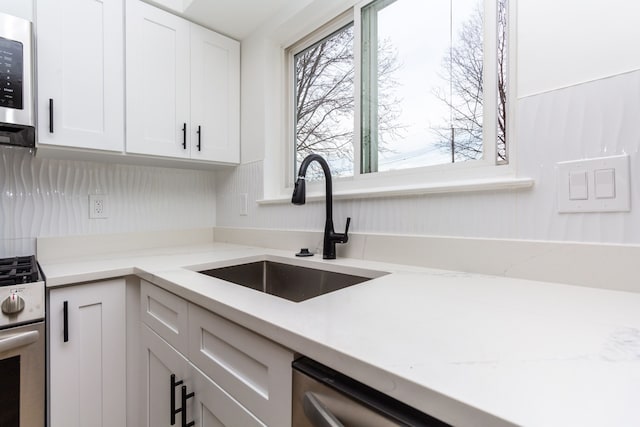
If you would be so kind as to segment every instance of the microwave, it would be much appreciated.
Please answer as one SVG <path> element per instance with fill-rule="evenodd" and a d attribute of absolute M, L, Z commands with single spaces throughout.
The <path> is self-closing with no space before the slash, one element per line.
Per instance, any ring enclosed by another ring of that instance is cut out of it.
<path fill-rule="evenodd" d="M 2 13 L 0 13 L 0 144 L 35 148 L 35 117 L 33 79 L 33 34 L 32 25 L 30 21 Z"/>

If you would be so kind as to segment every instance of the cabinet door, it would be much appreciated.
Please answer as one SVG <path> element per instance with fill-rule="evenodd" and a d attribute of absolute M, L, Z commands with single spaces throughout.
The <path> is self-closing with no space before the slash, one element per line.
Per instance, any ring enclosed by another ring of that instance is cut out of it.
<path fill-rule="evenodd" d="M 175 424 L 172 424 L 172 412 L 181 407 L 181 389 L 183 385 L 189 388 L 188 392 L 191 392 L 190 370 L 187 360 L 147 326 L 142 324 L 141 334 L 143 350 L 143 376 L 144 385 L 143 389 L 146 399 L 141 399 L 144 403 L 143 426 L 150 427 L 160 427 L 174 425 L 181 425 L 181 412 L 175 415 Z M 193 399 L 189 399 L 187 407 L 188 416 L 193 414 Z M 172 383 L 172 375 L 175 375 L 175 381 L 182 384 Z M 173 408 L 172 405 L 172 393 L 173 395 Z"/>
<path fill-rule="evenodd" d="M 239 43 L 233 40 L 192 23 L 191 28 L 191 148 L 191 158 L 211 161 L 239 163 Z"/>
<path fill-rule="evenodd" d="M 125 285 L 124 278 L 51 290 L 49 296 L 49 382 L 50 423 L 51 427 L 117 426 L 126 424 L 126 362 Z M 65 323 L 68 339 L 65 341 Z M 65 305 L 67 321 L 65 322 Z"/>
<path fill-rule="evenodd" d="M 123 1 L 73 0 L 36 0 L 38 84 L 38 138 L 40 144 L 46 144 L 104 150 L 122 151 L 124 147 L 124 48 Z"/>
<path fill-rule="evenodd" d="M 128 0 L 127 4 L 126 27 L 126 85 L 127 129 L 126 152 L 184 158 L 189 157 L 190 148 L 189 87 L 190 54 L 189 49 L 190 25 L 188 21 L 136 0 Z"/>

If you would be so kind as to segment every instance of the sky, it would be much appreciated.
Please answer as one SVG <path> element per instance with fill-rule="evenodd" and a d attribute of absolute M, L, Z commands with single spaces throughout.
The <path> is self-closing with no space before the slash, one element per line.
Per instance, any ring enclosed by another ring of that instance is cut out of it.
<path fill-rule="evenodd" d="M 400 83 L 395 95 L 402 100 L 402 113 L 398 121 L 406 126 L 406 134 L 393 145 L 394 153 L 380 155 L 379 171 L 451 162 L 451 154 L 438 149 L 433 145 L 437 138 L 430 129 L 431 125 L 446 124 L 449 116 L 449 108 L 433 95 L 433 90 L 438 87 L 448 90 L 449 84 L 444 73 L 443 60 L 450 47 L 451 35 L 455 39 L 462 25 L 468 18 L 480 0 L 398 0 L 381 11 L 378 16 L 378 31 L 380 39 L 388 37 L 397 48 L 399 61 L 402 65 L 394 76 Z"/>

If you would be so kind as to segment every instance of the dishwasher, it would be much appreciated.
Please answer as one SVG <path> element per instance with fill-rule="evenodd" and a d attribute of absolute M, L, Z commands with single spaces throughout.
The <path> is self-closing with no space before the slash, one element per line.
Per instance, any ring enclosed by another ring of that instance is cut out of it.
<path fill-rule="evenodd" d="M 302 357 L 292 363 L 293 375 L 292 425 L 299 427 L 348 427 L 427 426 L 449 426 L 447 424 L 367 386 L 306 357 Z"/>

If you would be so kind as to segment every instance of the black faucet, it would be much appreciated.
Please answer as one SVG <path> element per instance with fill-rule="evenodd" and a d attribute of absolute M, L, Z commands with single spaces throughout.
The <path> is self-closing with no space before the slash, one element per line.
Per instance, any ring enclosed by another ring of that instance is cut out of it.
<path fill-rule="evenodd" d="M 292 198 L 292 203 L 296 205 L 305 205 L 306 197 L 305 175 L 310 162 L 317 161 L 322 168 L 325 176 L 326 190 L 326 217 L 323 246 L 323 259 L 336 259 L 336 243 L 347 243 L 348 239 L 348 231 L 351 219 L 349 216 L 347 219 L 345 233 L 336 233 L 334 230 L 332 215 L 332 180 L 329 166 L 323 157 L 317 154 L 311 154 L 302 161 L 294 188 Z"/>

